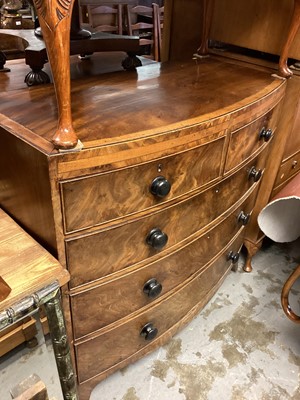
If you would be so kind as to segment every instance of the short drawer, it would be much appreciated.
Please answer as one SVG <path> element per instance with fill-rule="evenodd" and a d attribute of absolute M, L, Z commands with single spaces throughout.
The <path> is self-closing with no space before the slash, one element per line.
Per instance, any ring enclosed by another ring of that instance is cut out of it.
<path fill-rule="evenodd" d="M 77 318 L 73 321 L 74 337 L 78 338 L 112 323 L 141 308 L 149 305 L 153 301 L 168 292 L 205 266 L 213 258 L 228 244 L 229 239 L 234 237 L 241 228 L 241 224 L 237 219 L 242 211 L 247 214 L 252 210 L 256 194 L 256 190 L 252 195 L 227 218 L 208 232 L 192 242 L 176 251 L 172 254 L 112 281 L 71 296 L 72 311 Z M 162 288 L 159 294 L 159 284 Z"/>
<path fill-rule="evenodd" d="M 232 132 L 231 133 L 225 168 L 225 173 L 229 172 L 245 161 L 261 148 L 264 143 L 268 142 L 276 130 L 279 111 L 280 109 L 278 104 L 277 106 L 266 114 L 250 124 L 242 128 Z"/>
<path fill-rule="evenodd" d="M 187 318 L 188 313 L 195 308 L 198 312 L 212 296 L 223 278 L 229 270 L 231 266 L 231 262 L 227 260 L 227 255 L 230 250 L 237 253 L 242 243 L 242 238 L 238 237 L 233 244 L 229 246 L 216 262 L 206 268 L 202 272 L 161 302 L 156 304 L 151 308 L 144 312 L 130 319 L 121 325 L 104 333 L 100 334 L 92 339 L 87 340 L 80 343 L 75 343 L 79 382 L 82 382 L 105 371 L 122 362 L 129 363 L 131 357 L 137 352 L 145 349 L 148 344 L 151 351 L 155 345 L 160 345 L 165 341 L 170 340 L 170 331 L 166 332 L 173 328 L 172 334 L 182 326 L 182 321 L 187 322 L 193 315 Z M 144 326 L 150 322 L 159 332 L 153 341 L 147 340 L 140 334 Z"/>
<path fill-rule="evenodd" d="M 74 287 L 108 275 L 136 263 L 154 256 L 163 251 L 155 249 L 145 241 L 155 227 L 168 236 L 168 241 L 163 250 L 165 250 L 181 241 L 213 221 L 234 205 L 253 184 L 253 179 L 249 178 L 249 171 L 254 165 L 258 170 L 261 162 L 255 159 L 228 178 L 199 194 L 187 200 L 161 211 L 127 224 L 74 239 L 66 240 L 66 250 L 69 270 L 71 274 L 70 286 Z"/>
<path fill-rule="evenodd" d="M 148 163 L 139 165 L 116 171 L 63 182 L 61 186 L 65 231 L 70 232 L 101 224 L 157 205 L 199 187 L 212 181 L 220 176 L 221 161 L 224 143 L 224 137 L 212 142 L 184 152 Z M 152 182 L 156 190 L 159 186 L 160 196 L 164 194 L 168 183 L 172 187 L 167 195 L 160 197 L 151 193 L 150 189 Z M 153 182 L 155 178 L 163 177 L 165 180 Z"/>
<path fill-rule="evenodd" d="M 286 181 L 287 181 L 294 175 L 299 172 L 300 168 L 300 152 L 298 152 L 283 163 L 282 164 L 278 172 L 274 186 L 276 188 L 280 185 Z"/>

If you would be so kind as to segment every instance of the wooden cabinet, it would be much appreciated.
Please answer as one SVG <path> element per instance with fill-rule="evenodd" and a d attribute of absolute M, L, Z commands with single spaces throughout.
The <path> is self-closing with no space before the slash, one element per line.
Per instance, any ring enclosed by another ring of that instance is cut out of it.
<path fill-rule="evenodd" d="M 300 162 L 300 71 L 294 71 L 294 73 L 287 83 L 287 90 L 284 108 L 281 118 L 282 129 L 287 130 L 287 140 L 285 145 L 281 163 L 274 183 L 272 192 L 270 197 L 272 198 L 278 192 L 299 172 Z M 300 59 L 300 52 L 299 57 Z"/>
<path fill-rule="evenodd" d="M 233 62 L 251 66 L 258 69 L 262 69 L 278 75 L 278 57 L 282 52 L 290 29 L 294 10 L 294 24 L 295 36 L 290 43 L 287 55 L 292 59 L 289 64 L 296 64 L 295 61 L 300 59 L 299 0 L 267 0 L 263 2 L 256 0 L 247 1 L 234 0 L 230 2 L 225 2 L 221 0 L 215 0 L 209 36 L 213 43 L 217 44 L 218 50 L 212 47 L 211 52 L 217 53 L 222 57 L 228 57 Z M 261 186 L 259 199 L 254 210 L 252 220 L 247 230 L 245 243 L 248 251 L 248 257 L 245 271 L 251 271 L 251 260 L 253 256 L 261 246 L 263 235 L 260 231 L 257 222 L 257 217 L 262 208 L 299 172 L 300 142 L 299 136 L 300 122 L 300 73 L 298 69 L 294 67 L 292 76 L 288 79 L 286 95 L 280 112 L 277 131 L 278 145 L 275 151 L 271 152 L 268 162 L 268 172 L 264 175 Z M 242 141 L 237 138 L 238 146 L 243 147 Z M 181 37 L 182 41 L 187 40 L 188 35 Z M 197 14 L 201 18 L 201 11 Z M 172 36 L 170 41 L 175 40 Z M 174 0 L 174 4 L 179 1 Z"/>
<path fill-rule="evenodd" d="M 270 73 L 232 63 L 226 58 L 211 57 L 203 60 L 190 60 L 185 62 L 147 65 L 134 72 L 110 72 L 73 81 L 72 106 L 75 126 L 84 147 L 80 150 L 57 151 L 50 142 L 57 115 L 52 86 L 4 92 L 0 133 L 1 163 L 0 190 L 2 207 L 54 253 L 71 274 L 71 282 L 64 289 L 64 306 L 78 376 L 80 399 L 87 400 L 92 389 L 100 380 L 169 340 L 172 335 L 196 315 L 216 291 L 236 261 L 245 236 L 245 228 L 255 208 L 261 176 L 267 173 L 268 158 L 277 146 L 278 120 L 286 85 L 286 81 L 272 77 Z"/>

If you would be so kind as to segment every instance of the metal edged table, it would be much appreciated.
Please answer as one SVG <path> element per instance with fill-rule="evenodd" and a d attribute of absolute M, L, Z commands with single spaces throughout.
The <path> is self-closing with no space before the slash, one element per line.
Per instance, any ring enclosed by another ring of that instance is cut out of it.
<path fill-rule="evenodd" d="M 62 309 L 60 287 L 69 281 L 69 273 L 56 260 L 4 212 L 0 208 L 0 327 L 0 331 L 38 311 L 42 304 L 45 308 L 59 376 L 64 400 L 77 400 L 76 377 L 73 368 L 64 317 Z"/>

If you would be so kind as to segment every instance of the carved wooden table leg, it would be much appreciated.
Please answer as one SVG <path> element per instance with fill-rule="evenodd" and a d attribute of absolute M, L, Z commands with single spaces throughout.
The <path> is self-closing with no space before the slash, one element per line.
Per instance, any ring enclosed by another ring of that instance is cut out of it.
<path fill-rule="evenodd" d="M 197 55 L 202 56 L 207 56 L 208 54 L 208 45 L 209 33 L 212 20 L 214 0 L 203 0 L 201 1 L 202 9 L 202 32 L 201 39 L 202 41 L 197 51 Z"/>
<path fill-rule="evenodd" d="M 284 286 L 282 291 L 281 298 L 282 307 L 285 313 L 293 322 L 300 323 L 300 316 L 299 316 L 293 312 L 289 303 L 289 297 L 290 289 L 291 291 L 293 285 L 300 276 L 300 266 L 299 264 L 293 273 L 292 273 L 286 282 Z"/>
<path fill-rule="evenodd" d="M 52 140 L 56 148 L 65 149 L 69 149 L 76 146 L 78 139 L 74 131 L 72 123 L 70 89 L 70 63 L 69 59 L 70 53 L 70 27 L 72 11 L 74 0 L 34 0 L 35 5 L 47 50 L 48 56 L 52 71 L 58 107 L 58 126 Z"/>
<path fill-rule="evenodd" d="M 295 36 L 300 26 L 300 0 L 294 0 L 294 9 L 292 18 L 288 35 L 282 51 L 281 54 L 279 62 L 279 75 L 286 78 L 290 77 L 293 73 L 292 72 L 287 66 L 287 62 L 289 51 Z"/>

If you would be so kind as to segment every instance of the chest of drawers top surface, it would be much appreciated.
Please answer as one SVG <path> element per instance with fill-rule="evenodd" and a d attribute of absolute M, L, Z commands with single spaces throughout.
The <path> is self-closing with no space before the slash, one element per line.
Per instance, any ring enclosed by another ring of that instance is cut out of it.
<path fill-rule="evenodd" d="M 68 290 L 69 324 L 73 340 L 80 391 L 85 400 L 94 383 L 163 343 L 199 311 L 219 286 L 231 267 L 231 262 L 237 262 L 247 221 L 251 218 L 259 187 L 258 181 L 264 172 L 270 146 L 277 134 L 278 117 L 285 90 L 285 81 L 272 77 L 270 73 L 212 58 L 171 64 L 151 64 L 138 68 L 136 72 L 118 71 L 78 78 L 72 82 L 72 106 L 74 127 L 84 147 L 78 151 L 56 152 L 50 141 L 56 124 L 57 110 L 52 86 L 7 91 L 4 95 L 0 126 L 0 141 L 3 151 L 1 189 L 2 203 L 19 217 L 25 225 L 48 243 L 48 238 L 44 236 L 46 221 L 53 230 L 52 241 L 60 259 L 72 275 Z M 150 343 L 150 338 L 140 334 L 149 323 L 154 324 L 157 337 Z M 157 282 L 151 288 L 149 282 Z"/>
<path fill-rule="evenodd" d="M 85 150 L 122 142 L 125 143 L 143 138 L 155 138 L 156 143 L 159 143 L 159 134 L 194 126 L 209 120 L 209 126 L 224 124 L 225 129 L 228 125 L 229 116 L 235 112 L 236 122 L 233 127 L 237 129 L 247 123 L 247 120 L 241 119 L 239 110 L 251 105 L 274 91 L 284 84 L 282 80 L 271 77 L 271 74 L 210 58 L 206 60 L 192 60 L 182 63 L 150 64 L 139 68 L 134 72 L 122 71 L 107 73 L 72 80 L 72 110 L 74 127 Z M 1 109 L 1 125 L 15 131 L 44 152 L 53 155 L 57 153 L 50 141 L 56 125 L 57 113 L 54 90 L 52 84 L 39 87 L 8 91 L 4 93 Z M 248 122 L 259 116 L 253 110 Z M 72 159 L 75 153 L 71 153 L 62 157 Z M 208 133 L 203 129 L 202 137 Z M 79 158 L 85 158 L 84 153 Z"/>

